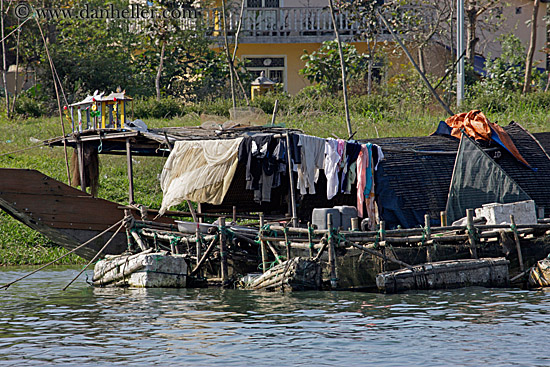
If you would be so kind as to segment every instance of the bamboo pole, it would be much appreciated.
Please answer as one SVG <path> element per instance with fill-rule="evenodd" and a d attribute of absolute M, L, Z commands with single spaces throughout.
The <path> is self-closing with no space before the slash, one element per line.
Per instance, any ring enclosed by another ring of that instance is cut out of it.
<path fill-rule="evenodd" d="M 285 244 L 286 248 L 286 256 L 287 260 L 290 260 L 291 256 L 291 245 L 289 240 L 288 239 L 288 232 L 286 231 L 284 231 Z"/>
<path fill-rule="evenodd" d="M 64 124 L 63 121 L 63 116 L 61 108 L 61 101 L 59 95 L 58 86 L 55 75 L 56 75 L 52 59 L 51 58 L 47 44 L 43 31 L 38 18 L 33 16 L 36 22 L 42 38 L 48 59 L 50 65 L 57 101 L 58 107 L 61 126 L 63 136 L 64 156 L 66 165 L 67 177 L 68 184 L 70 187 L 71 183 L 70 171 L 67 152 L 67 142 Z"/>
<path fill-rule="evenodd" d="M 273 126 L 275 125 L 276 115 L 278 110 L 279 100 L 277 99 L 276 98 L 273 111 L 272 116 L 271 122 L 271 126 Z"/>
<path fill-rule="evenodd" d="M 298 227 L 298 223 L 296 203 L 296 197 L 294 183 L 294 179 L 292 163 L 291 155 L 292 153 L 290 141 L 289 134 L 286 134 L 287 152 L 287 159 L 289 176 L 290 192 L 291 200 L 292 222 L 292 227 Z"/>
<path fill-rule="evenodd" d="M 313 234 L 312 227 L 310 222 L 309 221 L 307 225 L 308 227 L 308 239 L 309 245 L 308 243 L 309 249 L 309 257 L 312 258 L 313 258 L 314 245 L 313 240 Z"/>
<path fill-rule="evenodd" d="M 133 204 L 134 202 L 134 195 L 133 174 L 133 167 L 132 160 L 131 145 L 130 138 L 126 138 L 126 145 L 127 167 L 128 182 L 129 188 L 129 204 Z"/>
<path fill-rule="evenodd" d="M 335 34 L 338 47 L 340 62 L 341 69 L 342 87 L 345 112 L 346 125 L 348 134 L 348 138 L 352 137 L 353 133 L 351 125 L 349 109 L 348 103 L 347 88 L 346 73 L 346 69 L 342 47 L 338 27 L 335 16 L 335 12 L 332 0 L 329 0 L 329 5 L 333 27 Z"/>
<path fill-rule="evenodd" d="M 80 141 L 76 144 L 77 150 L 78 166 L 79 172 L 81 191 L 86 192 L 86 179 L 85 181 L 84 158 L 83 145 Z"/>
<path fill-rule="evenodd" d="M 424 218 L 425 224 L 425 228 L 424 226 L 425 232 L 425 238 L 426 240 L 430 240 L 431 238 L 431 229 L 430 216 L 429 214 L 425 214 Z"/>
<path fill-rule="evenodd" d="M 322 246 L 319 250 L 317 254 L 313 260 L 316 261 L 320 258 L 328 246 L 328 242 L 325 237 L 321 240 Z"/>
<path fill-rule="evenodd" d="M 197 263 L 196 267 L 191 271 L 190 276 L 193 276 L 199 273 L 200 269 L 214 248 L 218 239 L 218 236 L 215 236 L 210 243 L 208 247 L 205 252 Z"/>
<path fill-rule="evenodd" d="M 279 264 L 283 263 L 282 262 L 280 259 L 280 257 L 277 252 L 273 246 L 270 242 L 271 241 L 266 241 L 266 243 L 268 246 L 268 247 L 274 256 L 275 257 L 275 261 Z"/>
<path fill-rule="evenodd" d="M 524 270 L 524 265 L 521 247 L 520 240 L 515 222 L 515 219 L 513 215 L 510 215 L 510 219 L 511 227 L 512 231 L 513 231 L 516 248 L 517 251 L 520 270 L 522 273 Z"/>
<path fill-rule="evenodd" d="M 264 220 L 263 213 L 260 213 L 259 217 L 260 225 L 260 244 L 261 248 L 262 266 L 262 271 L 264 274 L 267 270 L 267 260 L 266 245 L 265 240 L 262 239 L 263 225 L 264 227 Z"/>
<path fill-rule="evenodd" d="M 328 244 L 329 255 L 330 277 L 331 288 L 336 289 L 338 285 L 337 281 L 338 281 L 337 277 L 336 266 L 336 259 L 334 239 L 333 224 L 333 219 L 332 214 L 327 214 L 327 225 L 329 233 Z"/>
<path fill-rule="evenodd" d="M 221 278 L 224 283 L 228 280 L 227 255 L 224 251 L 226 251 L 226 243 L 225 226 L 226 222 L 225 221 L 225 217 L 219 217 L 219 234 L 220 242 L 219 240 L 220 262 Z"/>
<path fill-rule="evenodd" d="M 351 230 L 354 231 L 358 231 L 360 230 L 359 223 L 359 218 L 356 217 L 351 219 L 351 226 L 352 226 Z"/>
<path fill-rule="evenodd" d="M 439 227 L 446 227 L 447 225 L 447 216 L 446 211 L 442 211 L 440 212 L 441 226 Z"/>
<path fill-rule="evenodd" d="M 201 257 L 202 244 L 200 234 L 200 229 L 199 224 L 200 223 L 196 222 L 195 237 L 196 235 L 196 247 L 195 245 L 196 251 L 196 259 L 197 257 L 196 269 L 199 269 L 199 265 Z"/>
<path fill-rule="evenodd" d="M 474 234 L 476 230 L 474 225 L 473 216 L 474 212 L 473 209 L 467 209 L 466 213 L 467 215 L 467 226 L 468 236 L 470 247 L 470 251 L 472 258 L 477 259 L 478 259 L 477 251 L 476 246 L 476 241 L 475 236 Z"/>

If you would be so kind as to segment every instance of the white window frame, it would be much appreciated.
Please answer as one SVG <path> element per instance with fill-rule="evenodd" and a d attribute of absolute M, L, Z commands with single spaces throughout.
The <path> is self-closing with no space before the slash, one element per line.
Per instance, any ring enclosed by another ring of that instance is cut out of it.
<path fill-rule="evenodd" d="M 246 70 L 255 71 L 264 71 L 264 76 L 269 78 L 269 74 L 268 70 L 283 70 L 283 89 L 286 93 L 288 84 L 287 77 L 287 70 L 288 66 L 287 61 L 287 55 L 241 55 L 241 59 L 243 60 L 254 58 L 283 58 L 284 62 L 284 67 L 271 67 L 267 66 L 263 67 L 246 67 Z"/>

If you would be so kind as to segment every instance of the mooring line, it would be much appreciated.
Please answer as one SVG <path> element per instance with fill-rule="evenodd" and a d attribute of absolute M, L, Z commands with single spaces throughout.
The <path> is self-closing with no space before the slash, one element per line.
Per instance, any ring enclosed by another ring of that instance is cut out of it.
<path fill-rule="evenodd" d="M 96 260 L 105 249 L 111 242 L 124 226 L 125 225 L 123 222 L 115 232 L 105 244 L 97 253 L 81 270 L 62 290 L 65 291 L 82 273 Z"/>
<path fill-rule="evenodd" d="M 122 219 L 117 222 L 105 230 L 84 243 L 75 248 L 71 250 L 67 253 L 54 260 L 35 270 L 13 281 L 0 286 L 0 289 L 7 289 L 13 284 L 32 275 L 41 270 L 49 266 L 67 256 L 83 247 L 104 234 L 112 229 L 121 223 L 125 219 Z"/>

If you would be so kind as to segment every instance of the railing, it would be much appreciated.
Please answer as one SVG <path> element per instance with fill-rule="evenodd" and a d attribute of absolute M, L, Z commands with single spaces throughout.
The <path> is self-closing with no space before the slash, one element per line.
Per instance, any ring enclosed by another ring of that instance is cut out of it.
<path fill-rule="evenodd" d="M 284 37 L 291 37 L 334 36 L 334 31 L 329 7 L 308 8 L 302 7 L 286 7 L 282 8 L 244 8 L 240 36 L 245 37 L 277 36 Z M 201 9 L 202 19 L 210 36 L 222 36 L 222 16 L 221 9 Z M 339 12 L 336 16 L 336 22 L 341 35 L 351 35 L 359 32 L 359 24 L 351 20 L 347 12 Z M 230 9 L 227 13 L 227 30 L 229 35 L 234 35 L 238 29 L 240 9 Z"/>

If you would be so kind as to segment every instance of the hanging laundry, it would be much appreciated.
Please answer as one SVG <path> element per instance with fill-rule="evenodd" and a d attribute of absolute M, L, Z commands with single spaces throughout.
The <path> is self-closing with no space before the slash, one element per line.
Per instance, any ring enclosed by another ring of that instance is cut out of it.
<path fill-rule="evenodd" d="M 299 134 L 299 141 L 298 145 L 301 150 L 301 163 L 296 165 L 297 166 L 298 178 L 297 187 L 302 195 L 308 194 L 315 194 L 315 184 L 317 181 L 319 174 L 319 170 L 324 168 L 325 152 L 325 139 L 307 135 Z"/>
<path fill-rule="evenodd" d="M 348 195 L 351 191 L 351 185 L 355 182 L 357 174 L 357 166 L 356 162 L 359 154 L 361 150 L 361 144 L 354 142 L 347 142 L 345 150 L 344 166 L 342 173 L 342 179 L 341 183 L 342 191 Z"/>
<path fill-rule="evenodd" d="M 365 216 L 363 214 L 364 202 L 365 197 L 364 194 L 366 187 L 368 165 L 370 161 L 369 150 L 366 145 L 362 145 L 357 161 L 357 204 L 358 216 L 362 218 Z"/>
<path fill-rule="evenodd" d="M 301 147 L 299 144 L 300 139 L 299 134 L 291 133 L 289 133 L 289 139 L 290 145 L 289 150 L 291 153 L 291 162 L 293 163 L 294 167 L 293 167 L 295 172 L 296 170 L 295 165 L 300 164 L 301 162 Z"/>
<path fill-rule="evenodd" d="M 379 163 L 384 159 L 384 154 L 381 147 L 375 144 L 373 144 L 373 148 L 376 148 L 376 150 L 373 150 L 373 155 L 374 171 L 377 171 Z"/>
<path fill-rule="evenodd" d="M 375 202 L 374 177 L 374 151 L 378 157 L 378 152 L 376 148 L 371 143 L 366 143 L 369 154 L 369 158 L 368 167 L 366 173 L 366 183 L 364 192 L 366 211 L 367 209 L 367 215 L 369 219 L 369 230 L 376 230 L 377 214 Z"/>
<path fill-rule="evenodd" d="M 341 153 L 338 151 L 341 146 L 337 140 L 331 138 L 327 138 L 325 144 L 325 151 L 324 172 L 327 179 L 327 199 L 330 200 L 338 193 L 339 187 L 338 172 L 340 167 Z M 343 152 L 343 146 L 342 149 Z"/>
<path fill-rule="evenodd" d="M 353 183 L 355 183 L 357 176 L 357 160 L 350 164 L 348 170 L 346 177 L 344 194 L 351 194 L 351 190 Z"/>
<path fill-rule="evenodd" d="M 272 188 L 279 186 L 281 181 L 280 174 L 282 171 L 286 171 L 286 164 L 281 170 L 281 164 L 285 162 L 286 154 L 286 144 L 280 139 L 275 139 L 272 134 L 256 134 L 252 136 L 244 138 L 239 148 L 239 162 L 246 164 L 246 189 L 254 190 L 254 199 L 257 203 L 266 202 L 270 202 Z"/>
<path fill-rule="evenodd" d="M 238 162 L 238 151 L 242 138 L 223 140 L 177 141 L 164 166 L 160 179 L 160 185 L 163 192 L 162 206 L 158 212 L 162 215 L 170 207 L 186 200 L 217 205 L 221 204 L 233 179 Z"/>

